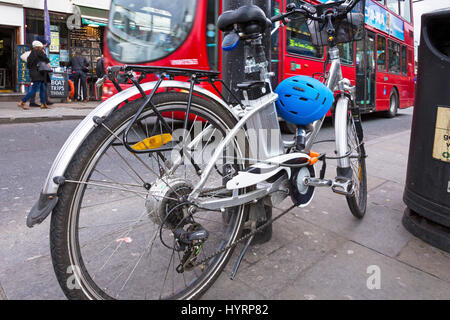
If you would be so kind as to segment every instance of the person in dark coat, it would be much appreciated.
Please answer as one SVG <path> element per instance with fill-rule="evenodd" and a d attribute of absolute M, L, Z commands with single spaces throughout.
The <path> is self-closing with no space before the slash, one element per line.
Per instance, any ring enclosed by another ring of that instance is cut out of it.
<path fill-rule="evenodd" d="M 40 94 L 41 109 L 49 109 L 46 103 L 46 90 L 45 83 L 47 75 L 47 72 L 40 72 L 38 69 L 38 65 L 40 61 L 47 63 L 49 67 L 49 60 L 43 50 L 43 44 L 37 40 L 32 43 L 33 48 L 27 60 L 27 67 L 29 70 L 30 76 L 33 83 L 32 89 L 26 95 L 18 104 L 19 107 L 25 110 L 28 110 L 28 108 L 25 104 L 38 90 Z"/>
<path fill-rule="evenodd" d="M 75 88 L 77 88 L 78 81 L 81 80 L 81 84 L 83 93 L 83 98 L 85 103 L 88 102 L 87 93 L 87 82 L 86 84 L 87 77 L 86 73 L 88 72 L 89 68 L 89 63 L 85 57 L 83 57 L 79 51 L 76 51 L 73 56 L 69 63 L 72 68 L 72 73 L 74 80 Z M 78 97 L 78 93 L 77 89 L 75 93 L 77 100 L 82 100 Z"/>
<path fill-rule="evenodd" d="M 54 104 L 49 100 L 49 88 L 48 83 L 50 83 L 50 76 L 48 72 L 47 74 L 47 78 L 45 82 L 46 88 L 46 105 L 50 105 Z M 37 36 L 35 39 L 43 44 L 44 50 L 52 43 L 44 38 L 46 37 L 41 36 Z M 35 101 L 36 95 L 33 95 L 30 99 L 29 107 L 39 107 L 39 105 L 35 103 Z"/>
<path fill-rule="evenodd" d="M 106 74 L 104 64 L 104 59 L 103 54 L 101 57 L 97 59 L 96 70 L 96 74 L 99 79 L 104 78 L 102 77 Z"/>

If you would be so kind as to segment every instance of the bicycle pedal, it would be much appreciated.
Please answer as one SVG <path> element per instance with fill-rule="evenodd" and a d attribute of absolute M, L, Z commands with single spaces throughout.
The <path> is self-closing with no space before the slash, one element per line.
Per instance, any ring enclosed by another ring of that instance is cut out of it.
<path fill-rule="evenodd" d="M 341 195 L 348 196 L 352 196 L 354 192 L 353 183 L 351 179 L 349 179 L 341 177 L 337 177 L 333 182 L 331 188 L 333 192 Z"/>

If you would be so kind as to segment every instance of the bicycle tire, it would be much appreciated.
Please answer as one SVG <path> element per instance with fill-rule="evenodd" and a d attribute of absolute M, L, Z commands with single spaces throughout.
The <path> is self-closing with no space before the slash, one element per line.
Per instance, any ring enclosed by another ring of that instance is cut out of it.
<path fill-rule="evenodd" d="M 349 143 L 349 147 L 355 149 L 358 155 L 355 161 L 352 164 L 352 159 L 350 159 L 352 172 L 352 178 L 354 185 L 359 187 L 354 189 L 354 194 L 350 196 L 346 196 L 347 203 L 351 212 L 356 218 L 361 219 L 364 217 L 367 205 L 367 175 L 365 157 L 363 150 L 362 143 L 359 139 L 353 119 L 351 113 L 347 122 L 347 140 L 354 140 L 353 143 Z M 359 184 L 354 184 L 356 179 Z M 358 167 L 354 167 L 356 163 Z"/>

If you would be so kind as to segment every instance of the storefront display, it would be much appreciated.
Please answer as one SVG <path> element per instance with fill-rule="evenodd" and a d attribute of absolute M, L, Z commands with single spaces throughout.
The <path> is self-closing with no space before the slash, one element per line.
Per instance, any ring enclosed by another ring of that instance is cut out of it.
<path fill-rule="evenodd" d="M 83 20 L 83 25 L 79 28 L 68 30 L 67 25 L 68 14 L 50 12 L 50 36 L 51 42 L 47 49 L 47 53 L 50 60 L 50 64 L 53 70 L 55 75 L 52 79 L 52 83 L 61 82 L 61 73 L 65 73 L 70 75 L 69 61 L 77 50 L 86 58 L 89 63 L 89 70 L 87 74 L 88 87 L 88 91 L 94 95 L 94 85 L 96 78 L 96 63 L 102 54 L 102 48 L 104 27 L 87 19 Z M 43 10 L 29 9 L 25 9 L 26 33 L 26 44 L 31 45 L 36 38 L 44 36 L 44 14 Z M 64 92 L 67 93 L 67 90 L 55 90 L 51 96 L 56 97 L 60 97 Z M 58 86 L 52 84 L 52 87 L 57 88 Z"/>

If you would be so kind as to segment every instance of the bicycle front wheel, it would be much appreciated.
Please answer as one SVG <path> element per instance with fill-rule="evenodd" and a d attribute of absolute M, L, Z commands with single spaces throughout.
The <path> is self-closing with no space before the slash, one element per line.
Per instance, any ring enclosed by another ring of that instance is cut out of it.
<path fill-rule="evenodd" d="M 365 215 L 367 203 L 367 178 L 365 156 L 362 143 L 358 136 L 355 123 L 352 115 L 349 114 L 347 122 L 347 141 L 349 150 L 351 150 L 350 160 L 350 164 L 352 172 L 353 194 L 346 197 L 348 205 L 352 214 L 358 219 L 362 219 Z"/>
<path fill-rule="evenodd" d="M 187 130 L 183 130 L 182 139 L 175 138 L 174 132 L 183 127 L 188 103 L 188 95 L 184 93 L 169 92 L 155 95 L 152 102 L 158 112 L 148 105 L 129 131 L 128 139 L 134 148 L 142 148 L 165 147 L 166 151 L 161 151 L 141 154 L 128 151 L 124 146 L 122 134 L 142 103 L 142 99 L 131 102 L 116 110 L 94 129 L 75 155 L 65 174 L 65 181 L 58 193 L 59 201 L 52 214 L 50 238 L 52 259 L 57 278 L 66 296 L 71 299 L 190 299 L 197 298 L 208 289 L 219 275 L 232 253 L 228 246 L 237 239 L 243 227 L 247 212 L 247 206 L 240 206 L 221 212 L 203 210 L 187 203 L 187 196 L 200 178 L 201 171 L 208 163 L 209 157 L 226 134 L 237 122 L 228 110 L 210 101 L 193 95 Z M 206 199 L 227 196 L 225 183 L 244 167 L 235 160 L 246 148 L 235 141 L 216 164 L 200 196 Z M 175 234 L 199 231 L 207 231 L 208 238 L 202 242 L 181 243 Z M 173 146 L 179 141 L 189 148 L 190 156 L 179 163 L 180 151 Z M 197 266 L 194 261 L 205 261 Z M 229 159 L 225 155 L 235 155 Z"/>

